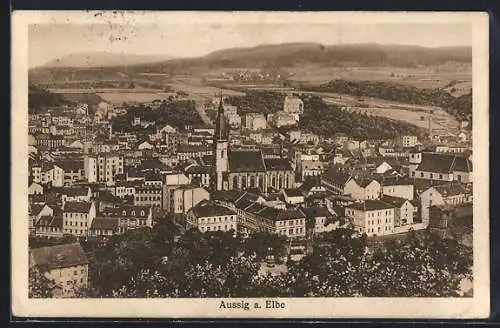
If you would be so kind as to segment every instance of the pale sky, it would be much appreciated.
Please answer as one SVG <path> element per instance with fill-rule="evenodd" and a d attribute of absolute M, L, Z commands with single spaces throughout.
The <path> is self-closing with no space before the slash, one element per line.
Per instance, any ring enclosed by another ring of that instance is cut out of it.
<path fill-rule="evenodd" d="M 372 42 L 384 44 L 416 45 L 429 47 L 446 46 L 470 46 L 472 42 L 471 25 L 466 24 L 321 24 L 211 24 L 189 24 L 181 25 L 166 24 L 136 25 L 92 24 L 81 25 L 57 24 L 29 25 L 29 67 L 42 65 L 54 59 L 74 53 L 100 51 L 106 51 L 114 53 L 151 54 L 178 57 L 192 57 L 204 55 L 215 50 L 236 47 L 251 47 L 256 45 L 295 42 L 316 42 L 328 45 L 343 43 L 365 43 Z"/>

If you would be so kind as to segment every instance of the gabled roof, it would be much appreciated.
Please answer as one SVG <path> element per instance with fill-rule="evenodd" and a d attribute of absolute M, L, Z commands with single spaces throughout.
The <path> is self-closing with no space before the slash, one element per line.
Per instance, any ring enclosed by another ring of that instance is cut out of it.
<path fill-rule="evenodd" d="M 460 183 L 456 182 L 453 182 L 445 184 L 432 187 L 438 192 L 445 197 L 458 195 L 465 194 L 469 193 L 465 187 L 465 186 Z"/>
<path fill-rule="evenodd" d="M 376 180 L 368 178 L 356 178 L 355 181 L 360 187 L 365 188 L 374 181 L 376 181 Z"/>
<path fill-rule="evenodd" d="M 299 197 L 303 196 L 303 194 L 301 190 L 297 188 L 287 188 L 282 191 L 286 194 L 287 197 Z"/>
<path fill-rule="evenodd" d="M 319 161 L 307 160 L 303 161 L 302 162 L 302 168 L 306 170 L 319 170 L 323 169 L 323 163 Z"/>
<path fill-rule="evenodd" d="M 37 248 L 30 250 L 30 260 L 32 266 L 38 266 L 50 270 L 58 268 L 62 268 L 88 264 L 89 262 L 87 257 L 83 249 L 79 243 L 75 243 L 71 244 L 64 244 L 60 245 Z"/>
<path fill-rule="evenodd" d="M 209 173 L 212 171 L 212 167 L 210 166 L 204 166 L 194 165 L 189 167 L 184 171 L 188 174 L 204 174 Z"/>
<path fill-rule="evenodd" d="M 89 212 L 91 208 L 92 204 L 91 202 L 73 202 L 69 201 L 71 202 L 66 202 L 63 208 L 63 212 L 78 213 L 89 213 Z"/>
<path fill-rule="evenodd" d="M 365 201 L 348 205 L 347 208 L 364 211 L 371 211 L 378 210 L 391 209 L 395 207 L 393 205 L 380 200 L 365 200 Z"/>
<path fill-rule="evenodd" d="M 63 161 L 58 161 L 54 164 L 61 168 L 66 172 L 83 170 L 84 168 L 84 164 L 83 160 L 61 160 Z"/>
<path fill-rule="evenodd" d="M 387 195 L 383 195 L 380 200 L 385 202 L 396 207 L 401 208 L 408 200 L 405 198 L 391 196 Z"/>
<path fill-rule="evenodd" d="M 321 187 L 321 177 L 319 176 L 307 176 L 306 178 L 305 176 L 304 182 L 300 185 L 299 189 L 300 189 L 304 192 L 308 192 L 314 187 Z"/>
<path fill-rule="evenodd" d="M 409 179 L 405 177 L 393 176 L 384 176 L 384 175 L 376 178 L 376 179 L 381 185 L 386 186 L 405 185 L 413 185 L 413 184 Z"/>
<path fill-rule="evenodd" d="M 417 169 L 419 171 L 429 172 L 444 173 L 451 173 L 455 171 L 470 172 L 472 171 L 472 162 L 466 157 L 454 154 L 436 153 L 422 153 L 422 160 Z"/>
<path fill-rule="evenodd" d="M 292 171 L 293 169 L 289 160 L 285 158 L 265 158 L 264 161 L 266 170 L 273 170 L 288 171 Z"/>
<path fill-rule="evenodd" d="M 142 218 L 147 218 L 150 212 L 150 207 L 145 206 L 127 205 L 122 205 L 115 208 L 111 208 L 103 210 L 103 214 L 107 217 L 121 217 Z"/>
<path fill-rule="evenodd" d="M 212 217 L 217 216 L 232 215 L 237 214 L 233 211 L 223 206 L 215 204 L 204 204 L 200 203 L 190 209 L 191 210 L 197 218 L 202 217 Z"/>
<path fill-rule="evenodd" d="M 96 229 L 105 230 L 118 230 L 119 224 L 119 220 L 118 218 L 106 217 L 105 218 L 101 217 L 96 217 L 92 222 L 90 229 L 98 230 Z"/>
<path fill-rule="evenodd" d="M 164 163 L 157 159 L 143 159 L 141 162 L 140 168 L 143 169 L 166 169 L 167 167 Z"/>
<path fill-rule="evenodd" d="M 89 193 L 89 187 L 61 187 L 57 189 L 55 187 L 54 189 L 61 194 L 66 195 L 71 197 L 82 196 L 87 196 Z"/>
<path fill-rule="evenodd" d="M 107 191 L 101 191 L 103 192 L 99 192 L 97 199 L 102 202 L 106 202 L 121 203 L 122 200 L 118 197 L 112 194 L 111 192 Z"/>
<path fill-rule="evenodd" d="M 325 181 L 331 184 L 333 184 L 343 186 L 352 178 L 352 175 L 339 171 L 334 168 L 329 168 L 322 177 Z"/>
<path fill-rule="evenodd" d="M 47 204 L 31 204 L 29 207 L 29 211 L 30 215 L 38 215 L 46 205 Z"/>
<path fill-rule="evenodd" d="M 308 217 L 314 218 L 317 217 L 328 217 L 333 216 L 333 214 L 329 212 L 327 208 L 323 206 L 315 206 L 313 207 L 308 207 L 302 208 L 302 212 Z"/>
<path fill-rule="evenodd" d="M 177 153 L 192 153 L 205 152 L 210 151 L 210 148 L 206 146 L 202 145 L 194 145 L 186 144 L 182 144 L 177 147 Z"/>
<path fill-rule="evenodd" d="M 63 220 L 62 217 L 48 216 L 43 216 L 33 225 L 36 227 L 52 227 L 61 229 L 63 224 Z"/>
<path fill-rule="evenodd" d="M 145 181 L 162 181 L 162 176 L 159 174 L 152 173 L 148 173 L 143 177 L 145 177 Z"/>

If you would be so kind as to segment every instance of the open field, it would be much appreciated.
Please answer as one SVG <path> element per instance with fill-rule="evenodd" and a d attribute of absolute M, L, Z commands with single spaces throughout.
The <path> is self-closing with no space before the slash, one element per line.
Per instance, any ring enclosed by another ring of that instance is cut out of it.
<path fill-rule="evenodd" d="M 315 84 L 319 84 L 336 79 L 342 79 L 356 81 L 376 81 L 400 84 L 422 88 L 440 88 L 445 86 L 451 81 L 455 80 L 469 82 L 472 80 L 472 71 L 470 65 L 454 65 L 448 66 L 442 65 L 438 67 L 420 68 L 373 67 L 323 67 L 319 68 L 316 66 L 310 67 L 310 65 L 297 65 L 289 71 L 293 74 L 292 80 L 300 82 Z"/>
<path fill-rule="evenodd" d="M 59 94 L 80 93 L 132 93 L 130 94 L 139 93 L 158 93 L 159 91 L 158 89 L 140 88 L 49 88 L 48 90 L 53 93 Z"/>
<path fill-rule="evenodd" d="M 428 126 L 428 117 L 432 116 L 432 128 L 434 132 L 439 134 L 456 133 L 459 127 L 458 121 L 449 114 L 440 108 L 435 106 L 431 106 L 415 105 L 367 97 L 360 99 L 351 96 L 328 93 L 312 92 L 312 94 L 322 96 L 326 103 L 338 105 L 348 110 L 360 113 L 365 113 L 369 115 L 384 117 L 409 123 L 427 130 Z"/>
<path fill-rule="evenodd" d="M 110 92 L 104 93 L 98 93 L 98 95 L 106 101 L 113 104 L 121 104 L 125 102 L 128 103 L 148 103 L 154 100 L 161 100 L 166 99 L 170 96 L 175 96 L 175 93 L 157 92 L 149 92 L 145 93 L 141 92 L 130 93 Z"/>
<path fill-rule="evenodd" d="M 197 101 L 205 101 L 211 99 L 222 91 L 223 95 L 228 96 L 240 96 L 244 95 L 244 93 L 228 89 L 222 89 L 215 87 L 211 86 L 203 85 L 199 79 L 189 78 L 178 78 L 170 82 L 169 85 L 176 90 L 181 90 L 188 93 L 188 98 Z"/>

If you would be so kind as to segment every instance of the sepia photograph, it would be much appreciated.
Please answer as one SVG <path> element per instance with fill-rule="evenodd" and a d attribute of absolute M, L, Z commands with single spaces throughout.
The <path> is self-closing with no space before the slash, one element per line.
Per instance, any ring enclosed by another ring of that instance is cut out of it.
<path fill-rule="evenodd" d="M 13 12 L 12 112 L 12 303 L 15 316 L 143 317 L 384 318 L 481 318 L 489 316 L 488 16 L 480 13 L 256 12 Z"/>

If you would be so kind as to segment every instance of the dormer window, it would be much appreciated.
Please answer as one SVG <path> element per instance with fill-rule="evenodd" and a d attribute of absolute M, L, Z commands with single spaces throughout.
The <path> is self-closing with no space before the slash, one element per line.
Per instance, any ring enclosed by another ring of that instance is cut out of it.
<path fill-rule="evenodd" d="M 126 216 L 126 210 L 123 210 L 122 215 L 125 216 Z"/>
<path fill-rule="evenodd" d="M 135 216 L 135 211 L 133 210 L 131 214 L 133 215 L 131 216 Z"/>
<path fill-rule="evenodd" d="M 142 209 L 141 214 L 142 217 L 143 215 L 144 217 L 145 213 Z"/>

